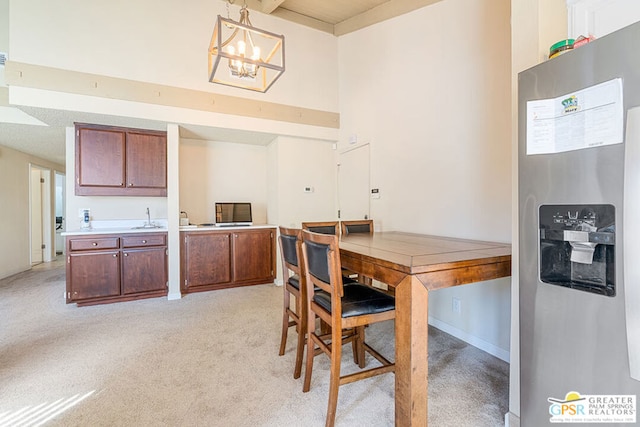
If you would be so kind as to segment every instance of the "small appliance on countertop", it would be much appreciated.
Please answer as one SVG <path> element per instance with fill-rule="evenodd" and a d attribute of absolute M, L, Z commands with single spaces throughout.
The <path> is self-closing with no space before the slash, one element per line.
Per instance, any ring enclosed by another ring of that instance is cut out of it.
<path fill-rule="evenodd" d="M 185 211 L 181 211 L 180 214 L 180 218 L 179 225 L 182 226 L 189 226 L 190 224 L 188 216 L 186 212 Z"/>

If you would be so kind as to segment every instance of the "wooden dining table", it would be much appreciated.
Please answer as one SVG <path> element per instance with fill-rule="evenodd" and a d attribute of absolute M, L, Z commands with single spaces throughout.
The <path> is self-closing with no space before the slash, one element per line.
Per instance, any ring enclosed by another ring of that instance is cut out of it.
<path fill-rule="evenodd" d="M 350 234 L 342 236 L 339 243 L 342 266 L 349 270 L 374 279 L 395 288 L 396 304 L 395 335 L 395 422 L 396 426 L 428 426 L 428 303 L 429 293 L 434 290 L 511 276 L 511 244 L 399 232 L 377 232 L 373 234 Z"/>

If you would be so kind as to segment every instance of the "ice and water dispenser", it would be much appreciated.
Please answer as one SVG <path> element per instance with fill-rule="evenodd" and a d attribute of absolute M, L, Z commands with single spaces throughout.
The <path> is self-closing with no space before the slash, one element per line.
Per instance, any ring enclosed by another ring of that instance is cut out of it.
<path fill-rule="evenodd" d="M 615 208 L 611 205 L 597 204 L 599 205 L 541 205 L 539 209 L 540 267 L 540 280 L 543 282 L 612 297 L 616 295 L 615 278 Z"/>

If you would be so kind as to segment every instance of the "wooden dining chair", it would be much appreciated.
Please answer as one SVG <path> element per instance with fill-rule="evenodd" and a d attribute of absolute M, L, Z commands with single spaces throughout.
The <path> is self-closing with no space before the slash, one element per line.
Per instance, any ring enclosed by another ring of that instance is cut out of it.
<path fill-rule="evenodd" d="M 307 230 L 318 233 L 324 234 L 328 234 L 339 235 L 340 230 L 339 227 L 339 221 L 323 221 L 321 222 L 302 222 L 302 229 Z"/>
<path fill-rule="evenodd" d="M 330 234 L 338 236 L 340 232 L 340 221 L 325 221 L 323 222 L 302 222 L 302 229 L 322 234 Z M 344 278 L 348 278 L 352 281 L 361 282 L 362 277 L 356 273 L 343 268 L 342 271 Z"/>
<path fill-rule="evenodd" d="M 340 224 L 341 230 L 341 234 L 344 236 L 354 233 L 361 233 L 374 234 L 374 225 L 372 219 L 365 219 L 363 220 L 355 220 L 341 221 Z"/>
<path fill-rule="evenodd" d="M 283 306 L 281 339 L 279 352 L 281 356 L 285 354 L 286 344 L 289 329 L 294 325 L 298 335 L 297 337 L 296 358 L 294 372 L 294 378 L 300 378 L 307 330 L 307 309 L 306 305 L 307 297 L 306 277 L 301 246 L 302 244 L 301 229 L 281 227 L 279 229 L 279 240 L 281 252 L 283 275 Z M 345 286 L 356 282 L 345 277 Z M 328 325 L 323 322 L 323 330 L 329 331 Z M 294 296 L 295 306 L 292 305 L 291 296 Z"/>
<path fill-rule="evenodd" d="M 339 386 L 395 370 L 395 365 L 371 347 L 365 341 L 365 325 L 395 319 L 395 299 L 388 295 L 371 287 L 360 284 L 343 285 L 343 280 L 337 236 L 321 234 L 303 230 L 302 234 L 303 240 L 302 249 L 305 268 L 307 292 L 307 355 L 303 391 L 307 392 L 310 388 L 314 357 L 318 353 L 326 353 L 331 360 L 329 394 L 326 422 L 327 427 L 334 426 Z M 341 376 L 341 363 L 342 345 L 332 345 L 336 343 L 345 343 L 350 341 L 355 342 L 354 357 L 361 369 L 366 367 L 365 352 L 369 353 L 380 362 L 379 366 L 363 370 L 349 375 Z M 331 325 L 331 334 L 319 334 L 316 329 L 316 317 Z"/>
<path fill-rule="evenodd" d="M 282 319 L 282 328 L 279 355 L 284 356 L 289 327 L 295 326 L 298 335 L 297 339 L 296 356 L 294 378 L 300 378 L 305 343 L 307 310 L 304 302 L 307 298 L 306 277 L 302 260 L 302 246 L 301 229 L 287 228 L 280 226 L 279 230 L 280 234 L 279 239 L 281 253 L 283 273 L 283 291 L 284 297 Z M 292 306 L 291 295 L 295 300 L 295 306 Z"/>
<path fill-rule="evenodd" d="M 341 234 L 342 236 L 346 236 L 350 234 L 354 234 L 359 233 L 372 235 L 374 232 L 374 225 L 372 219 L 364 219 L 362 220 L 349 220 L 340 222 Z M 372 278 L 361 275 L 357 275 L 356 280 L 367 285 L 371 286 L 373 282 Z"/>

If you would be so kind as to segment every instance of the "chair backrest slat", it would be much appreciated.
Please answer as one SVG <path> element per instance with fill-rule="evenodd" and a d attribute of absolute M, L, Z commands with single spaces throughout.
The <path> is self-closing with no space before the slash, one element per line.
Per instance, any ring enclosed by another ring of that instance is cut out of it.
<path fill-rule="evenodd" d="M 284 281 L 288 277 L 286 269 L 290 270 L 302 277 L 304 274 L 304 267 L 302 262 L 300 262 L 302 255 L 302 240 L 301 229 L 291 228 L 279 227 L 280 235 L 279 239 L 284 273 Z"/>
<path fill-rule="evenodd" d="M 356 233 L 362 233 L 373 234 L 374 230 L 373 224 L 373 220 L 369 219 L 365 220 L 361 220 L 341 221 L 340 226 L 342 235 L 346 235 Z"/>
<path fill-rule="evenodd" d="M 317 233 L 323 234 L 338 235 L 339 233 L 339 221 L 324 221 L 322 222 L 302 222 L 302 229 L 311 231 Z"/>
<path fill-rule="evenodd" d="M 328 262 L 329 245 L 316 243 L 311 241 L 306 241 L 306 252 L 307 256 L 309 273 L 318 279 L 326 283 L 330 283 L 330 276 Z"/>
<path fill-rule="evenodd" d="M 296 250 L 297 240 L 296 236 L 288 235 L 281 234 L 281 248 L 282 252 L 285 262 L 292 265 L 297 267 L 299 265 L 298 258 Z"/>
<path fill-rule="evenodd" d="M 307 281 L 309 288 L 314 285 L 338 298 L 343 297 L 343 283 L 342 278 L 338 244 L 338 236 L 311 232 L 308 230 L 303 230 L 302 234 L 303 238 L 303 254 L 308 281 Z"/>

